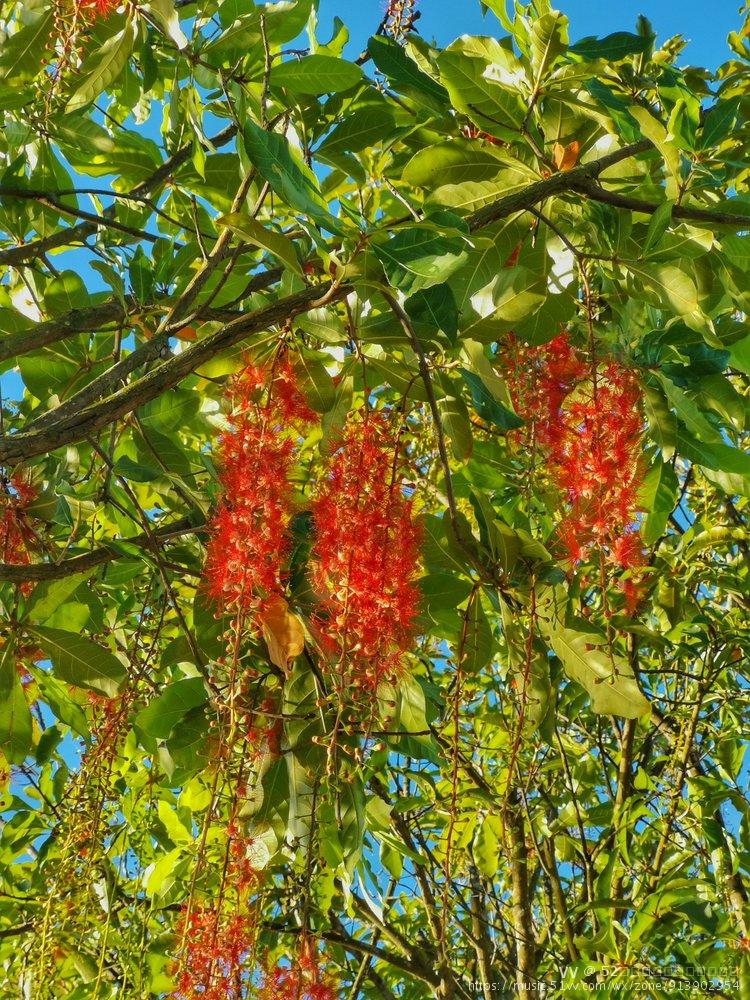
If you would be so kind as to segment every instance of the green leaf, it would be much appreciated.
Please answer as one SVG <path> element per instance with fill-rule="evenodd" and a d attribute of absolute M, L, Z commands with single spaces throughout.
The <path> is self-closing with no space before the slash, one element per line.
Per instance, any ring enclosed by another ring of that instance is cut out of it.
<path fill-rule="evenodd" d="M 357 153 L 364 149 L 388 142 L 394 128 L 394 120 L 393 111 L 386 105 L 376 105 L 356 109 L 337 125 L 318 148 L 315 155 L 319 158 L 336 157 L 346 152 Z"/>
<path fill-rule="evenodd" d="M 363 81 L 362 70 L 355 64 L 328 55 L 314 54 L 298 59 L 294 59 L 275 65 L 271 72 L 270 81 L 272 86 L 282 87 L 295 94 L 316 95 L 346 91 Z"/>
<path fill-rule="evenodd" d="M 688 316 L 699 308 L 698 293 L 695 283 L 691 277 L 675 265 L 654 263 L 647 266 L 629 262 L 626 266 L 637 278 L 641 288 L 651 293 L 648 298 L 654 305 L 672 310 L 681 316 Z"/>
<path fill-rule="evenodd" d="M 730 348 L 731 364 L 746 374 L 750 374 L 750 336 L 749 336 L 733 344 Z"/>
<path fill-rule="evenodd" d="M 524 732 L 527 736 L 533 733 L 542 726 L 549 714 L 554 692 L 550 680 L 550 666 L 548 657 L 533 650 L 530 662 L 514 660 L 510 672 L 515 681 L 519 703 L 522 707 Z"/>
<path fill-rule="evenodd" d="M 216 225 L 228 227 L 244 240 L 267 250 L 283 264 L 293 272 L 302 275 L 303 270 L 297 255 L 294 242 L 287 236 L 270 229 L 244 213 L 239 212 L 220 216 L 216 221 Z"/>
<path fill-rule="evenodd" d="M 280 197 L 284 198 L 293 209 L 311 217 L 317 224 L 335 234 L 344 235 L 341 225 L 330 213 L 315 176 L 308 166 L 292 154 L 290 146 L 284 136 L 275 132 L 268 132 L 249 120 L 244 128 L 244 143 L 248 156 L 260 174 Z"/>
<path fill-rule="evenodd" d="M 439 106 L 447 103 L 447 94 L 444 88 L 419 68 L 415 62 L 406 53 L 403 48 L 392 39 L 381 36 L 374 36 L 369 39 L 367 48 L 376 68 L 398 87 L 420 94 Z"/>
<path fill-rule="evenodd" d="M 436 572 L 422 578 L 419 582 L 422 595 L 422 603 L 426 617 L 441 630 L 440 635 L 453 641 L 457 639 L 462 614 L 457 610 L 468 598 L 472 589 L 471 582 L 466 578 L 442 572 Z"/>
<path fill-rule="evenodd" d="M 700 150 L 707 150 L 717 145 L 732 134 L 737 118 L 739 110 L 739 97 L 729 100 L 720 100 L 707 111 L 702 123 L 700 133 Z"/>
<path fill-rule="evenodd" d="M 450 442 L 456 460 L 463 463 L 471 456 L 473 445 L 473 435 L 467 407 L 461 396 L 447 395 L 437 401 L 438 409 L 443 429 Z"/>
<path fill-rule="evenodd" d="M 39 687 L 42 699 L 47 703 L 57 719 L 67 725 L 77 734 L 84 737 L 88 736 L 89 728 L 85 713 L 81 707 L 74 700 L 65 684 L 55 678 L 51 673 L 38 667 L 32 666 L 28 669 Z"/>
<path fill-rule="evenodd" d="M 460 660 L 461 669 L 470 674 L 477 674 L 488 665 L 492 658 L 494 646 L 490 625 L 483 608 L 479 590 L 474 590 L 466 610 L 462 634 L 457 643 L 457 656 Z"/>
<path fill-rule="evenodd" d="M 398 232 L 386 242 L 372 245 L 374 252 L 382 264 L 390 284 L 407 294 L 441 283 L 463 264 L 468 257 L 463 240 L 453 237 L 440 235 L 433 230 L 418 226 L 414 226 Z"/>
<path fill-rule="evenodd" d="M 82 573 L 72 575 L 58 580 L 44 581 L 37 584 L 28 600 L 25 617 L 30 622 L 39 624 L 45 621 L 71 598 L 81 584 L 91 577 L 95 569 L 91 569 Z"/>
<path fill-rule="evenodd" d="M 88 292 L 82 279 L 76 272 L 69 270 L 64 270 L 53 277 L 46 286 L 44 294 L 44 304 L 47 312 L 53 316 L 58 316 L 86 306 L 89 302 Z"/>
<path fill-rule="evenodd" d="M 455 109 L 469 117 L 479 128 L 492 134 L 510 138 L 519 128 L 525 114 L 525 106 L 522 94 L 523 74 L 519 63 L 511 51 L 492 38 L 464 36 L 447 47 L 437 58 L 442 81 L 447 89 Z"/>
<path fill-rule="evenodd" d="M 587 36 L 569 47 L 568 51 L 587 60 L 603 59 L 609 61 L 618 61 L 629 55 L 636 55 L 647 51 L 652 43 L 652 38 L 627 32 L 614 32 L 600 39 L 593 36 Z"/>
<path fill-rule="evenodd" d="M 315 744 L 314 740 L 324 732 L 325 726 L 323 716 L 317 705 L 319 691 L 315 674 L 301 658 L 294 662 L 291 672 L 284 685 L 283 713 L 285 717 L 284 730 L 285 736 L 290 748 L 306 763 L 320 762 L 324 754 L 323 749 Z"/>
<path fill-rule="evenodd" d="M 650 706 L 640 689 L 630 666 L 626 660 L 601 648 L 590 648 L 586 636 L 564 626 L 557 620 L 545 625 L 540 617 L 540 625 L 546 633 L 552 649 L 562 662 L 568 676 L 580 684 L 590 696 L 592 709 L 596 714 L 613 715 L 625 718 L 637 718 L 649 712 Z"/>
<path fill-rule="evenodd" d="M 185 49 L 189 43 L 179 24 L 179 17 L 175 7 L 174 0 L 151 0 L 143 4 L 144 9 L 151 14 L 167 35 L 175 44 L 178 49 Z"/>
<path fill-rule="evenodd" d="M 77 74 L 78 85 L 67 103 L 66 109 L 68 113 L 84 108 L 115 82 L 126 66 L 134 47 L 139 31 L 139 22 L 132 16 L 126 23 L 122 30 L 107 40 L 86 59 Z"/>
<path fill-rule="evenodd" d="M 459 138 L 426 147 L 418 151 L 405 166 L 401 179 L 414 186 L 432 188 L 449 184 L 459 185 L 467 181 L 480 181 L 493 180 L 504 167 L 509 166 L 522 170 L 529 179 L 536 179 L 530 169 L 518 161 L 492 151 L 492 147 L 483 148 L 477 141 Z"/>
<path fill-rule="evenodd" d="M 413 734 L 424 734 L 428 728 L 427 715 L 427 703 L 424 689 L 417 679 L 406 674 L 399 682 L 398 686 L 399 700 L 399 709 L 398 728 Z"/>
<path fill-rule="evenodd" d="M 478 871 L 487 878 L 491 879 L 497 874 L 499 861 L 499 851 L 502 835 L 502 823 L 499 818 L 491 814 L 487 814 L 482 821 L 475 838 L 472 848 L 472 854 Z"/>
<path fill-rule="evenodd" d="M 365 796 L 363 783 L 361 778 L 355 775 L 342 784 L 338 804 L 338 813 L 337 817 L 344 862 L 350 870 L 360 855 L 362 849 L 365 825 Z"/>
<path fill-rule="evenodd" d="M 441 283 L 419 291 L 405 300 L 404 306 L 418 339 L 423 340 L 432 340 L 437 332 L 442 333 L 450 344 L 455 344 L 458 330 L 458 310 L 453 293 L 447 284 Z"/>
<path fill-rule="evenodd" d="M 55 27 L 54 16 L 52 10 L 45 10 L 30 24 L 24 26 L 12 36 L 3 40 L 0 56 L 0 79 L 19 83 L 39 75 L 41 54 L 46 51 L 52 38 Z"/>
<path fill-rule="evenodd" d="M 645 545 L 653 545 L 664 533 L 671 513 L 676 505 L 679 485 L 677 477 L 671 465 L 658 458 L 645 475 L 638 497 L 638 505 L 648 514 L 641 527 L 641 534 Z"/>
<path fill-rule="evenodd" d="M 690 432 L 704 441 L 711 443 L 722 443 L 722 434 L 709 421 L 686 392 L 679 388 L 668 378 L 657 372 L 656 377 L 663 390 L 668 402 L 678 417 L 687 427 Z"/>
<path fill-rule="evenodd" d="M 461 369 L 459 373 L 469 388 L 474 408 L 478 415 L 487 423 L 492 424 L 505 431 L 523 426 L 523 420 L 514 413 L 496 401 L 483 381 L 479 376 L 465 369 Z"/>
<path fill-rule="evenodd" d="M 652 438 L 661 450 L 664 458 L 669 459 L 674 453 L 677 423 L 674 415 L 669 408 L 663 394 L 647 385 L 643 387 L 644 399 L 644 408 Z"/>
<path fill-rule="evenodd" d="M 300 388 L 309 406 L 314 412 L 323 414 L 329 412 L 334 406 L 336 399 L 336 389 L 332 377 L 326 369 L 326 363 L 330 363 L 330 356 L 321 353 L 317 355 L 308 350 L 301 350 L 294 360 L 294 368 L 300 384 Z"/>
<path fill-rule="evenodd" d="M 568 18 L 558 11 L 550 10 L 532 21 L 530 36 L 531 61 L 535 76 L 535 83 L 539 83 L 554 63 L 558 56 L 565 52 L 568 44 Z"/>
<path fill-rule="evenodd" d="M 35 624 L 27 629 L 38 641 L 40 647 L 51 660 L 56 677 L 75 686 L 91 690 L 110 698 L 118 695 L 127 675 L 124 664 L 106 648 L 80 635 Z"/>
<path fill-rule="evenodd" d="M 433 736 L 429 731 L 428 706 L 424 687 L 417 679 L 406 674 L 398 683 L 398 716 L 395 722 L 395 728 L 399 731 L 412 734 L 389 740 L 389 744 L 392 750 L 417 760 L 426 760 L 436 765 L 440 763 L 439 749 Z"/>
<path fill-rule="evenodd" d="M 597 78 L 584 81 L 583 86 L 595 100 L 602 105 L 626 142 L 634 142 L 641 138 L 639 127 L 630 112 L 631 106 Z"/>
<path fill-rule="evenodd" d="M 139 712 L 134 721 L 134 727 L 152 739 L 168 739 L 178 725 L 190 711 L 206 702 L 206 692 L 203 679 L 199 677 L 174 680 L 165 687 L 158 696 Z"/>
<path fill-rule="evenodd" d="M 149 261 L 140 244 L 134 253 L 129 266 L 130 285 L 137 302 L 142 305 L 150 302 L 153 294 L 154 284 L 153 262 Z"/>
<path fill-rule="evenodd" d="M 676 441 L 676 447 L 679 454 L 690 461 L 700 466 L 705 470 L 722 473 L 730 476 L 731 480 L 725 481 L 722 487 L 727 492 L 737 492 L 750 497 L 750 454 L 741 450 L 719 442 L 707 443 L 699 440 L 678 426 Z"/>
<path fill-rule="evenodd" d="M 659 205 L 650 220 L 645 240 L 643 244 L 641 256 L 644 257 L 648 256 L 650 250 L 658 245 L 662 237 L 669 227 L 671 222 L 673 203 L 672 201 L 666 201 Z"/>
<path fill-rule="evenodd" d="M 21 682 L 15 668 L 15 656 L 12 644 L 6 646 L 0 655 L 0 753 L 4 754 L 8 762 L 14 764 L 21 764 L 31 751 L 33 744 L 33 731 L 31 714 Z"/>
<path fill-rule="evenodd" d="M 156 907 L 168 906 L 179 898 L 179 894 L 182 890 L 181 883 L 188 870 L 188 859 L 184 856 L 184 846 L 180 845 L 161 857 L 153 864 L 147 867 L 143 873 L 143 884 L 146 895 Z"/>

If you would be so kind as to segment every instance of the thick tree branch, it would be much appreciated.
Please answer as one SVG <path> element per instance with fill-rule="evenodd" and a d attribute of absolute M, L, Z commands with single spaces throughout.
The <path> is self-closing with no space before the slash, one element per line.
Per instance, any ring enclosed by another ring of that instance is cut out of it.
<path fill-rule="evenodd" d="M 89 387 L 54 411 L 55 415 L 45 414 L 37 427 L 5 438 L 0 445 L 0 461 L 7 462 L 25 459 L 79 441 L 177 384 L 197 367 L 251 334 L 277 324 L 284 324 L 297 315 L 319 305 L 342 300 L 351 290 L 351 286 L 343 285 L 310 287 L 230 323 L 222 330 L 202 340 L 175 358 L 171 358 L 136 382 L 104 398 L 91 396 L 94 390 Z M 642 140 L 591 162 L 534 183 L 483 208 L 469 216 L 467 220 L 471 230 L 476 231 L 500 219 L 522 211 L 556 194 L 579 189 L 580 185 L 595 180 L 601 172 L 620 161 L 652 148 L 649 140 Z M 132 355 L 122 361 L 123 372 L 112 370 L 100 378 L 120 380 L 132 371 L 134 363 Z M 165 346 L 155 337 L 153 342 L 142 347 L 143 353 L 163 352 Z M 51 424 L 48 429 L 42 429 L 42 422 Z M 83 408 L 76 412 L 70 412 L 74 406 Z"/>
<path fill-rule="evenodd" d="M 59 579 L 90 570 L 124 556 L 115 549 L 104 546 L 83 554 L 74 556 L 57 563 L 52 562 L 23 565 L 0 563 L 0 581 L 17 583 L 47 581 Z M 166 525 L 155 527 L 151 533 L 151 538 L 145 533 L 120 540 L 130 545 L 135 545 L 147 551 L 154 541 L 161 542 L 200 530 L 204 525 L 194 523 L 191 518 L 185 517 Z"/>
<path fill-rule="evenodd" d="M 657 203 L 645 201 L 606 190 L 593 179 L 583 179 L 574 183 L 573 189 L 585 195 L 593 201 L 644 214 L 652 214 L 661 206 Z M 672 218 L 713 226 L 725 225 L 735 229 L 750 229 L 750 216 L 676 205 L 672 209 Z"/>
<path fill-rule="evenodd" d="M 504 815 L 505 825 L 509 841 L 512 894 L 513 927 L 516 953 L 516 983 L 520 995 L 526 995 L 534 990 L 536 985 L 536 963 L 532 908 L 530 899 L 525 824 L 520 805 L 520 795 L 515 790 L 511 796 Z"/>
<path fill-rule="evenodd" d="M 91 224 L 95 230 L 99 228 L 107 228 L 120 232 L 137 240 L 144 240 L 150 242 L 155 242 L 160 238 L 155 235 L 121 223 L 112 218 L 69 206 L 60 201 L 54 193 L 14 187 L 0 186 L 0 197 L 24 200 L 32 200 L 58 213 L 82 220 Z"/>
<path fill-rule="evenodd" d="M 582 183 L 594 180 L 606 169 L 622 161 L 653 148 L 650 140 L 642 140 L 614 151 L 596 160 L 578 166 L 568 171 L 561 171 L 549 177 L 533 183 L 478 210 L 467 218 L 472 233 L 501 219 L 522 211 L 552 196 L 576 189 Z"/>
<path fill-rule="evenodd" d="M 155 335 L 143 343 L 62 403 L 32 420 L 27 429 L 38 430 L 52 425 L 109 395 L 136 369 L 168 354 L 170 337 L 179 331 L 179 326 Z M 257 291 L 264 290 L 279 280 L 283 273 L 283 268 L 270 268 L 253 276 L 244 291 L 247 296 Z M 200 320 L 218 320 L 231 322 L 242 317 L 241 312 L 222 309 L 202 308 L 197 311 Z M 69 334 L 65 333 L 55 339 L 61 339 Z M 23 336 L 31 336 L 29 331 Z"/>
<path fill-rule="evenodd" d="M 64 315 L 34 325 L 25 330 L 9 334 L 0 339 L 0 362 L 37 350 L 66 338 L 80 333 L 95 331 L 110 323 L 116 323 L 124 319 L 126 311 L 119 301 L 113 300 L 101 304 L 85 308 L 72 310 Z M 135 306 L 132 299 L 128 305 Z"/>
<path fill-rule="evenodd" d="M 133 384 L 125 387 L 98 403 L 71 414 L 52 427 L 23 431 L 3 438 L 0 444 L 0 462 L 9 463 L 49 452 L 62 445 L 80 441 L 176 385 L 189 374 L 219 353 L 234 346 L 252 334 L 289 320 L 301 313 L 321 305 L 342 299 L 351 290 L 349 286 L 334 286 L 329 284 L 308 287 L 238 319 L 155 368 Z"/>

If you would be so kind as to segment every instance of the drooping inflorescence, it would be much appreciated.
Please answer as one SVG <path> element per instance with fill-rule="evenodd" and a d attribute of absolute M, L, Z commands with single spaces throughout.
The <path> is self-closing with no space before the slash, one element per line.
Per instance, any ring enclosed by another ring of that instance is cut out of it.
<path fill-rule="evenodd" d="M 398 437 L 391 422 L 381 415 L 369 412 L 366 416 L 349 418 L 340 447 L 334 452 L 313 505 L 315 532 L 313 577 L 322 595 L 322 627 L 333 644 L 333 660 L 340 664 L 339 677 L 346 677 L 354 687 L 374 692 L 380 681 L 397 677 L 405 653 L 412 641 L 418 600 L 415 573 L 418 561 L 419 530 L 414 518 L 411 500 L 404 494 Z"/>
<path fill-rule="evenodd" d="M 181 916 L 177 929 L 185 940 L 185 953 L 172 1000 L 239 1000 L 246 995 L 245 988 L 246 968 L 248 956 L 254 945 L 255 933 L 254 920 L 251 914 L 225 914 L 215 905 L 194 908 Z"/>
<path fill-rule="evenodd" d="M 260 986 L 256 995 L 257 1000 L 336 1000 L 337 993 L 321 965 L 321 956 L 314 942 L 309 935 L 301 935 L 298 947 L 298 952 L 289 965 L 276 964 L 262 970 Z"/>
<path fill-rule="evenodd" d="M 526 347 L 511 338 L 507 348 L 509 386 L 517 411 L 525 419 L 524 444 L 533 453 L 539 452 L 549 479 L 565 497 L 565 509 L 556 533 L 566 556 L 576 562 L 587 558 L 593 549 L 599 549 L 617 568 L 630 569 L 642 563 L 642 549 L 637 532 L 637 495 L 642 476 L 641 449 L 642 429 L 641 394 L 635 373 L 615 361 L 600 362 L 582 357 L 564 332 L 542 347 Z M 621 585 L 631 610 L 636 596 L 629 578 Z"/>
<path fill-rule="evenodd" d="M 395 39 L 402 39 L 413 29 L 421 14 L 417 11 L 417 0 L 388 0 L 383 23 L 383 31 Z"/>
<path fill-rule="evenodd" d="M 37 542 L 30 517 L 27 511 L 29 506 L 36 499 L 37 493 L 36 488 L 19 474 L 8 479 L 0 493 L 0 562 L 18 565 L 27 565 L 31 562 L 30 553 Z M 31 589 L 31 583 L 24 583 L 20 585 L 21 593 L 28 594 Z"/>
<path fill-rule="evenodd" d="M 252 365 L 246 366 L 232 382 L 230 392 L 233 408 L 230 428 L 221 437 L 218 456 L 222 495 L 211 523 L 205 575 L 209 592 L 226 610 L 251 619 L 283 594 L 285 565 L 289 549 L 288 527 L 293 511 L 292 492 L 289 480 L 295 442 L 313 416 L 297 386 L 291 366 L 285 361 L 278 361 L 271 371 Z"/>

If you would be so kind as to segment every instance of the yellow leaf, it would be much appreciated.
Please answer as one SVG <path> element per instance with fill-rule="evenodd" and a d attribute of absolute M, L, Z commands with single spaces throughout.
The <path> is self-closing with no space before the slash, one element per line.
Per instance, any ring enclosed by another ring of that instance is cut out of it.
<path fill-rule="evenodd" d="M 300 654 L 304 647 L 304 629 L 298 616 L 289 611 L 287 602 L 281 597 L 275 599 L 260 615 L 260 619 L 264 638 L 268 647 L 271 662 L 286 672 L 290 661 Z"/>
<path fill-rule="evenodd" d="M 580 147 L 578 140 L 574 140 L 564 146 L 556 141 L 553 146 L 553 162 L 554 166 L 557 171 L 567 171 L 573 168 L 577 163 Z"/>

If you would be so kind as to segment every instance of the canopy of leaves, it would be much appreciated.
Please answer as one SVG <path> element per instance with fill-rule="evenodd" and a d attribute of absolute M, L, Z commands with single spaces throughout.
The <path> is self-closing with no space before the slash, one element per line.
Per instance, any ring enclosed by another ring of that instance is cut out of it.
<path fill-rule="evenodd" d="M 322 982 L 348 999 L 510 997 L 522 990 L 575 998 L 615 982 L 634 997 L 669 977 L 673 996 L 739 995 L 750 983 L 750 805 L 746 793 L 748 694 L 749 310 L 750 19 L 730 36 L 726 62 L 714 71 L 682 66 L 680 36 L 659 45 L 647 21 L 604 38 L 570 39 L 566 17 L 544 1 L 485 4 L 486 37 L 462 36 L 441 51 L 418 34 L 413 4 L 401 4 L 355 60 L 344 24 L 319 25 L 314 0 L 115 3 L 0 2 L 0 328 L 2 501 L 0 715 L 2 755 L 0 859 L 0 995 L 72 1000 L 176 996 L 190 943 L 180 920 L 195 907 L 224 908 L 254 921 L 230 995 L 255 997 L 262 965 L 283 969 L 314 946 Z M 408 489 L 422 531 L 417 635 L 395 683 L 381 686 L 368 714 L 345 725 L 321 664 L 316 590 L 309 572 L 311 498 L 348 415 L 368 405 L 400 423 Z M 226 680 L 227 621 L 202 584 L 208 525 L 218 499 L 217 443 L 228 416 L 226 380 L 246 362 L 268 365 L 282 350 L 315 417 L 297 443 L 290 564 L 275 619 L 240 636 L 237 661 L 252 685 Z M 638 493 L 623 532 L 637 539 L 640 559 L 623 568 L 597 543 L 572 558 L 560 531 L 578 500 L 560 488 L 517 390 L 535 356 L 563 332 L 587 365 L 612 365 L 639 386 Z M 239 699 L 275 733 L 251 754 L 225 738 Z M 254 879 L 242 890 L 227 879 L 228 839 L 243 837 Z"/>

